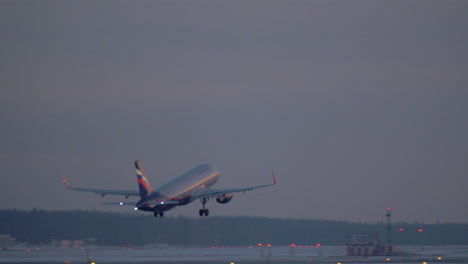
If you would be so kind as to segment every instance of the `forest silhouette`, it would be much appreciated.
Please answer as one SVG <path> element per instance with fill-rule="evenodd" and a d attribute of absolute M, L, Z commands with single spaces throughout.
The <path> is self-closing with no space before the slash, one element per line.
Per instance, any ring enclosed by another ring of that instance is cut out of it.
<path fill-rule="evenodd" d="M 387 240 L 387 227 L 384 222 L 374 223 L 356 223 L 343 221 L 321 220 L 260 218 L 248 217 L 171 217 L 155 218 L 151 215 L 131 214 L 123 214 L 94 211 L 48 211 L 34 209 L 30 211 L 12 210 L 0 210 L 0 234 L 8 234 L 15 238 L 17 242 L 24 242 L 34 244 L 50 244 L 62 240 L 80 240 L 99 245 L 129 245 L 141 246 L 149 244 L 162 244 L 186 246 L 248 246 L 260 243 L 282 246 L 293 244 L 300 245 L 345 245 L 347 236 L 356 233 L 377 233 L 384 244 Z M 392 224 L 391 240 L 398 245 L 468 245 L 468 224 L 444 223 L 430 224 L 401 222 Z"/>

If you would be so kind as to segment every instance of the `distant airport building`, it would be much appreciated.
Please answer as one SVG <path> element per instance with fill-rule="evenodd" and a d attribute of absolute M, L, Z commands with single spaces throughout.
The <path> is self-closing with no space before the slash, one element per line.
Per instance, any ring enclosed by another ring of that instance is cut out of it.
<path fill-rule="evenodd" d="M 85 244 L 83 240 L 63 240 L 59 241 L 59 247 L 62 248 L 81 248 L 85 246 Z"/>
<path fill-rule="evenodd" d="M 363 256 L 365 257 L 370 256 L 388 256 L 395 252 L 395 246 L 391 244 L 381 244 L 379 237 L 377 233 L 360 233 L 356 234 L 353 234 L 347 237 L 347 256 Z"/>
<path fill-rule="evenodd" d="M 8 234 L 0 234 L 0 249 L 5 250 L 9 247 L 14 245 L 16 242 L 15 238 Z"/>

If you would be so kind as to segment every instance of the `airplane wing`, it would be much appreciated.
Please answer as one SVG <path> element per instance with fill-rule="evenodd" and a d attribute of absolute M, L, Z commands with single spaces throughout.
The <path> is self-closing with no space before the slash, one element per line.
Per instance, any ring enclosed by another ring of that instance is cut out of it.
<path fill-rule="evenodd" d="M 66 188 L 70 190 L 81 191 L 87 192 L 91 192 L 99 194 L 102 196 L 109 195 L 121 195 L 127 197 L 127 198 L 131 196 L 138 196 L 139 198 L 139 191 L 133 190 L 109 190 L 97 189 L 79 188 L 71 187 L 68 183 L 65 177 L 62 177 L 62 180 Z"/>
<path fill-rule="evenodd" d="M 261 188 L 272 186 L 276 184 L 276 178 L 274 172 L 272 172 L 273 183 L 271 184 L 261 185 L 243 188 L 222 189 L 209 189 L 201 191 L 192 196 L 193 200 L 211 197 L 215 197 L 217 196 L 241 192 L 246 193 L 249 191 L 256 189 Z"/>

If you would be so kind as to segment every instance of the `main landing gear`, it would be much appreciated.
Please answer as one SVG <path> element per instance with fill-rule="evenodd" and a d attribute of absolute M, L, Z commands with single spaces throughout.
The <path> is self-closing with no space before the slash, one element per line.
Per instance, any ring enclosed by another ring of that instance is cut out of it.
<path fill-rule="evenodd" d="M 164 212 L 162 211 L 158 212 L 154 212 L 154 217 L 158 217 L 158 214 L 161 218 L 162 217 L 164 216 Z"/>
<path fill-rule="evenodd" d="M 205 209 L 205 204 L 207 203 L 207 199 L 206 198 L 202 198 L 201 200 L 200 198 L 201 204 L 202 202 L 203 209 L 200 209 L 199 211 L 199 215 L 202 216 L 204 215 L 207 216 L 209 215 L 209 210 L 207 209 Z"/>
<path fill-rule="evenodd" d="M 205 215 L 208 216 L 209 214 L 209 210 L 207 209 L 200 209 L 199 212 L 200 217 L 201 216 Z"/>

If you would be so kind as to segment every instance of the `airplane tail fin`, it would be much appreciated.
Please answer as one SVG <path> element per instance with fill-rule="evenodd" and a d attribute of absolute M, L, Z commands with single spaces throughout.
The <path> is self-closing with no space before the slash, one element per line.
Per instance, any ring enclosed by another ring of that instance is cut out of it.
<path fill-rule="evenodd" d="M 142 167 L 140 162 L 137 160 L 135 161 L 135 165 L 136 171 L 138 184 L 141 198 L 145 197 L 146 196 L 153 191 L 147 179 L 144 171 Z"/>
<path fill-rule="evenodd" d="M 62 180 L 64 185 L 67 189 L 69 188 L 69 184 L 65 177 L 62 176 Z"/>

